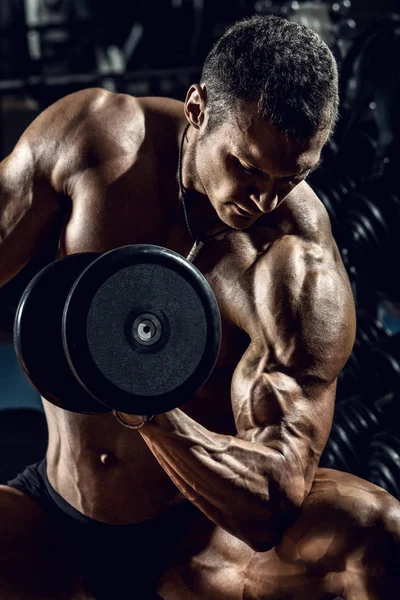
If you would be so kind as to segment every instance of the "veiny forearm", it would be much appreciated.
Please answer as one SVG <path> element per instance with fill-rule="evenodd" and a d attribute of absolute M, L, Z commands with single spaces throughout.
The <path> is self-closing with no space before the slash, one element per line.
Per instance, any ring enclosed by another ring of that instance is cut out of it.
<path fill-rule="evenodd" d="M 196 422 L 178 408 L 162 415 L 157 415 L 154 420 L 139 430 L 143 438 L 158 461 L 183 494 L 213 521 L 253 547 L 266 549 L 273 546 L 276 540 L 276 525 L 282 507 L 281 502 L 284 496 L 285 482 L 284 458 L 275 451 L 255 443 L 244 441 L 234 437 L 213 433 Z"/>

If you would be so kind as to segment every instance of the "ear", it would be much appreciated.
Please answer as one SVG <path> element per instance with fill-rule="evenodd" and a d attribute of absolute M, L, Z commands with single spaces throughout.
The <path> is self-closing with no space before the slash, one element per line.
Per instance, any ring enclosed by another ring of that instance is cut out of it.
<path fill-rule="evenodd" d="M 188 121 L 194 129 L 200 129 L 205 119 L 206 97 L 206 88 L 204 84 L 194 84 L 188 89 L 184 107 L 185 114 Z"/>

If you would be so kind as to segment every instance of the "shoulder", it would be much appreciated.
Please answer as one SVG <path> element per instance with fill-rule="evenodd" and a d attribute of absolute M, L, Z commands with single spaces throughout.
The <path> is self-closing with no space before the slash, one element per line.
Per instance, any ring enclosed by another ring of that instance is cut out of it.
<path fill-rule="evenodd" d="M 129 124 L 129 131 L 137 131 L 143 124 L 143 112 L 137 99 L 123 94 L 116 94 L 103 89 L 92 88 L 71 94 L 61 99 L 42 112 L 27 131 L 33 145 L 38 147 L 43 137 L 48 141 L 54 140 L 62 149 L 68 144 L 81 148 L 112 136 L 116 141 L 121 133 L 127 134 L 126 128 Z"/>
<path fill-rule="evenodd" d="M 268 276 L 279 280 L 281 286 L 293 291 L 299 288 L 301 282 L 307 279 L 312 275 L 327 279 L 332 278 L 345 288 L 349 290 L 349 282 L 336 244 L 332 234 L 329 217 L 325 208 L 308 183 L 304 182 L 295 188 L 278 209 L 266 215 L 260 222 L 261 227 L 249 231 L 252 238 L 256 232 L 258 238 L 263 237 L 274 240 L 266 246 L 269 251 L 260 253 L 255 263 L 254 273 L 256 281 L 262 282 Z"/>
<path fill-rule="evenodd" d="M 113 93 L 100 88 L 89 88 L 64 97 L 41 113 L 24 134 L 24 140 L 30 147 L 32 154 L 40 165 L 40 169 L 51 177 L 54 187 L 64 192 L 75 177 L 88 169 L 97 169 L 106 166 L 108 170 L 122 172 L 140 158 L 145 156 L 148 162 L 155 153 L 161 127 L 165 136 L 169 131 L 176 132 L 182 111 L 182 103 L 165 98 L 137 98 L 124 94 Z"/>
<path fill-rule="evenodd" d="M 353 296 L 349 281 L 334 240 L 328 237 L 313 235 L 304 236 L 291 234 L 283 236 L 274 241 L 270 249 L 256 264 L 253 284 L 255 312 L 258 325 L 254 322 L 252 339 L 262 336 L 270 341 L 276 360 L 286 369 L 296 369 L 304 375 L 314 376 L 322 380 L 331 381 L 335 378 L 343 367 L 352 349 L 355 335 L 355 312 Z"/>
<path fill-rule="evenodd" d="M 116 94 L 100 88 L 90 88 L 67 95 L 48 107 L 33 121 L 24 134 L 24 138 L 29 139 L 33 146 L 38 145 L 42 137 L 60 139 L 63 135 L 73 134 L 77 132 L 86 133 L 92 123 L 106 117 L 113 119 L 120 118 L 128 113 L 139 115 L 139 103 L 135 98 L 121 94 Z M 103 121 L 103 127 L 109 124 Z"/>
<path fill-rule="evenodd" d="M 261 279 L 263 270 L 268 265 L 275 277 L 279 277 L 282 287 L 288 293 L 295 298 L 306 285 L 324 284 L 327 294 L 330 290 L 330 282 L 346 292 L 346 297 L 352 294 L 347 274 L 345 269 L 331 229 L 329 217 L 324 206 L 308 184 L 304 182 L 288 197 L 286 209 L 290 216 L 290 224 L 285 231 L 283 227 L 271 247 L 269 260 L 264 263 L 260 262 L 258 271 Z"/>
<path fill-rule="evenodd" d="M 96 138 L 109 138 L 113 129 L 115 124 L 118 120 L 117 113 L 122 115 L 124 111 L 122 104 L 127 104 L 131 106 L 130 113 L 139 115 L 139 111 L 135 106 L 135 100 L 127 100 L 105 90 L 97 89 L 88 89 L 71 94 L 59 100 L 44 110 L 27 128 L 18 141 L 13 151 L 8 158 L 10 164 L 22 163 L 25 174 L 31 169 L 33 175 L 53 181 L 55 173 L 66 175 L 79 169 L 80 161 L 92 149 L 95 154 Z M 138 124 L 140 120 L 137 115 L 135 120 Z M 104 143 L 98 146 L 100 151 Z M 120 119 L 120 128 L 122 124 Z"/>
<path fill-rule="evenodd" d="M 68 176 L 94 162 L 109 158 L 120 152 L 122 148 L 137 148 L 143 138 L 144 122 L 143 109 L 137 99 L 123 94 L 115 94 L 103 89 L 91 88 L 68 95 L 48 107 L 35 119 L 22 135 L 15 148 L 14 154 L 22 153 L 30 156 L 38 174 L 52 178 L 57 187 L 58 179 Z"/>

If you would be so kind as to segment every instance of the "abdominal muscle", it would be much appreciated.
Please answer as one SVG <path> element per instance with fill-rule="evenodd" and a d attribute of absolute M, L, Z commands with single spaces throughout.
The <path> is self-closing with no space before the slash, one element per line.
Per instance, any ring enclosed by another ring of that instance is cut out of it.
<path fill-rule="evenodd" d="M 85 415 L 64 410 L 43 399 L 49 433 L 49 443 L 47 453 L 47 474 L 51 485 L 62 498 L 81 513 L 99 521 L 112 524 L 126 524 L 138 522 L 155 517 L 186 501 L 184 497 L 159 464 L 143 440 L 139 432 L 123 427 L 111 413 L 96 415 Z M 223 328 L 224 333 L 217 365 L 208 381 L 198 391 L 194 398 L 180 407 L 193 419 L 215 433 L 236 435 L 230 398 L 230 387 L 233 371 L 248 342 L 247 337 L 239 343 L 236 339 L 238 328 L 226 323 Z"/>
<path fill-rule="evenodd" d="M 153 456 L 138 431 L 124 428 L 111 413 L 96 415 L 85 415 L 64 410 L 43 399 L 49 433 L 49 441 L 47 453 L 47 474 L 51 485 L 60 496 L 77 510 L 87 516 L 106 523 L 119 524 L 135 523 L 158 516 L 186 500 Z M 215 369 L 207 383 L 200 389 L 192 400 L 181 406 L 188 415 L 211 431 L 234 435 L 235 431 L 230 400 L 230 384 L 233 368 L 227 367 Z M 217 405 L 210 400 L 216 397 L 220 398 Z"/>
<path fill-rule="evenodd" d="M 49 435 L 49 443 L 46 456 L 47 462 L 47 474 L 51 485 L 60 496 L 77 510 L 87 516 L 100 521 L 113 524 L 125 524 L 138 522 L 158 516 L 184 500 L 179 491 L 159 465 L 137 431 L 123 428 L 111 413 L 100 415 L 85 415 L 65 411 L 43 400 L 48 423 Z"/>

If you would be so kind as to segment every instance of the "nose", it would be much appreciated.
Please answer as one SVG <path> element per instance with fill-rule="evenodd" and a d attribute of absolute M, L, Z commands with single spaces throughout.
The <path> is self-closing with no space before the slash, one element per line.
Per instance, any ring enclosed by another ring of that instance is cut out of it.
<path fill-rule="evenodd" d="M 276 188 L 271 187 L 267 190 L 260 190 L 254 191 L 250 194 L 250 198 L 257 207 L 259 211 L 263 213 L 267 213 L 275 209 L 278 203 L 278 196 Z"/>

